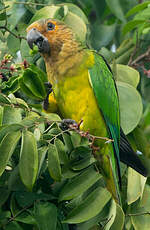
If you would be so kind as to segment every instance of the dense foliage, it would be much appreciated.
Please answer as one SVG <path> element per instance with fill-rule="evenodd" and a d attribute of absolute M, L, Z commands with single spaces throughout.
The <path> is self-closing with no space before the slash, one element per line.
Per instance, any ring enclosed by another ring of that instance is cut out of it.
<path fill-rule="evenodd" d="M 67 230 L 71 229 L 86 230 L 96 230 L 101 229 L 110 230 L 148 230 L 150 225 L 150 202 L 149 198 L 150 188 L 150 181 L 121 163 L 122 177 L 122 207 L 115 202 L 106 188 L 104 178 L 97 172 L 96 161 L 93 155 L 92 142 L 94 137 L 88 133 L 81 132 L 78 127 L 73 125 L 64 130 L 59 115 L 50 113 L 45 113 L 41 107 L 48 91 L 47 77 L 43 60 L 34 46 L 34 51 L 30 50 L 26 41 L 26 28 L 32 22 L 41 18 L 55 18 L 65 21 L 77 34 L 80 40 L 89 47 L 96 50 L 103 55 L 110 65 L 115 77 L 119 95 L 121 119 L 121 125 L 130 142 L 148 168 L 150 167 L 149 159 L 150 155 L 150 51 L 149 43 L 150 37 L 150 1 L 126 0 L 76 0 L 66 0 L 62 1 L 52 0 L 6 1 L 0 0 L 0 87 L 1 91 L 0 98 L 0 229 L 13 230 L 35 229 L 44 230 Z M 102 137 L 105 142 L 109 144 L 105 137 Z"/>

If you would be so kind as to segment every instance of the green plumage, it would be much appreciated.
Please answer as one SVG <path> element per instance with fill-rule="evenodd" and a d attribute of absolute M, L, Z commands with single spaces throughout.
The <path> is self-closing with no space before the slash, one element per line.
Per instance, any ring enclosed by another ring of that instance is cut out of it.
<path fill-rule="evenodd" d="M 94 54 L 95 63 L 94 65 L 89 71 L 90 82 L 94 92 L 97 102 L 99 108 L 103 116 L 111 138 L 113 139 L 114 155 L 111 151 L 111 157 L 110 155 L 112 166 L 112 170 L 116 181 L 116 185 L 117 187 L 116 167 L 117 165 L 119 180 L 121 184 L 120 169 L 119 149 L 120 135 L 120 123 L 119 108 L 119 104 L 117 91 L 114 79 L 112 73 L 104 59 L 99 54 L 95 53 Z"/>

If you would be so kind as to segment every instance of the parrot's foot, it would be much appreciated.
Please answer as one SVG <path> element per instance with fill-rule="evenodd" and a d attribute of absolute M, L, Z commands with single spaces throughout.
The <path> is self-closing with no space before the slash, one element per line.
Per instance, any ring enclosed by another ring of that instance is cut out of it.
<path fill-rule="evenodd" d="M 75 120 L 69 119 L 63 119 L 59 125 L 60 128 L 64 131 L 70 129 L 76 129 L 74 130 L 78 129 L 78 125 Z"/>
<path fill-rule="evenodd" d="M 47 90 L 47 95 L 43 102 L 43 106 L 44 110 L 48 110 L 49 102 L 49 96 L 53 90 L 52 88 L 52 84 L 48 82 L 45 82 L 46 87 L 47 85 L 48 92 Z"/>
<path fill-rule="evenodd" d="M 60 126 L 61 129 L 65 131 L 66 130 L 68 129 L 77 130 L 79 131 L 80 129 L 80 125 L 82 124 L 83 120 L 81 120 L 78 124 L 75 120 L 69 119 L 63 119 L 59 126 Z"/>

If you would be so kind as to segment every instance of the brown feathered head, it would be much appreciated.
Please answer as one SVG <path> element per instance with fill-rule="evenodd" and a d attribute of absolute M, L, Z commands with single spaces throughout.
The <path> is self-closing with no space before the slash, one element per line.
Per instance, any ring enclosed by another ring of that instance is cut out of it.
<path fill-rule="evenodd" d="M 58 55 L 64 48 L 68 50 L 67 48 L 69 45 L 69 50 L 71 45 L 73 49 L 74 48 L 77 47 L 77 42 L 75 42 L 75 36 L 72 30 L 62 22 L 52 19 L 43 19 L 38 21 L 31 24 L 27 29 L 27 40 L 30 47 L 32 49 L 34 44 L 38 46 L 39 52 L 40 52 L 44 55 L 49 55 L 54 57 L 58 56 Z"/>

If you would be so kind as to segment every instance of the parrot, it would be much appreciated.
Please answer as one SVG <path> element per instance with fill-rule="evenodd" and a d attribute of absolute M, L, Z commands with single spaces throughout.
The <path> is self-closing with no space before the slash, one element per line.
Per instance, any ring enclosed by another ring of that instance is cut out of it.
<path fill-rule="evenodd" d="M 94 144 L 98 147 L 96 152 L 94 155 L 99 165 L 99 169 L 103 176 L 108 190 L 112 193 L 112 195 L 117 202 L 120 202 L 120 186 L 121 182 L 120 161 L 131 167 L 144 176 L 147 177 L 147 170 L 137 155 L 133 150 L 121 128 L 120 121 L 120 115 L 118 94 L 116 84 L 111 69 L 104 58 L 94 50 L 92 50 L 83 45 L 83 44 L 72 29 L 62 21 L 50 18 L 48 19 L 41 19 L 32 23 L 27 29 L 27 40 L 28 44 L 31 49 L 36 45 L 45 62 L 48 80 L 52 85 L 53 90 L 49 96 L 49 100 L 50 112 L 54 112 L 58 111 L 64 119 L 70 119 L 75 121 L 78 123 L 82 120 L 82 124 L 80 125 L 80 129 L 86 132 L 88 129 L 88 132 L 96 137 L 105 137 L 109 139 L 108 143 L 100 138 L 95 138 Z"/>

